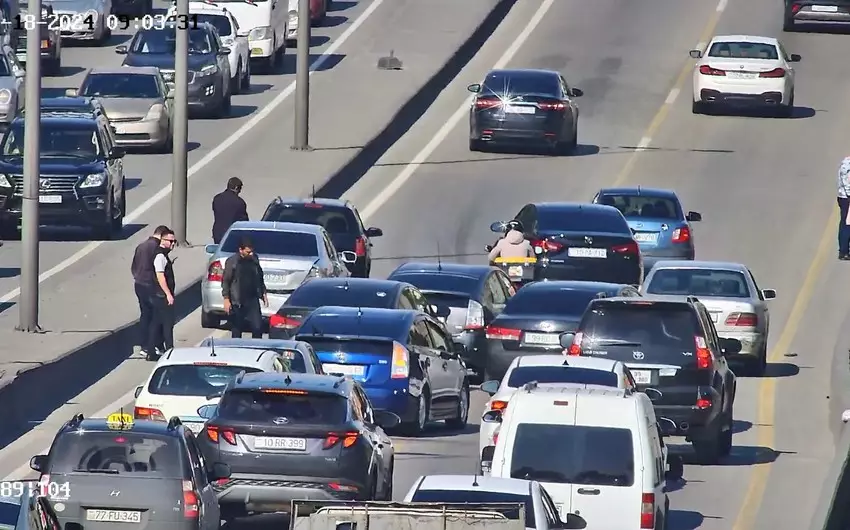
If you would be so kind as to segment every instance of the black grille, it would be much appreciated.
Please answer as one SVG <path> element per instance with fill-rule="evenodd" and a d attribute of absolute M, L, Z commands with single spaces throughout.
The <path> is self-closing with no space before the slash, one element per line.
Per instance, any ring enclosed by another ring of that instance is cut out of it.
<path fill-rule="evenodd" d="M 278 480 L 241 479 L 240 479 L 231 479 L 223 484 L 215 483 L 213 488 L 218 492 L 233 486 L 250 486 L 273 487 L 308 489 L 315 489 L 320 490 L 324 489 L 324 485 L 319 483 L 298 481 Z"/>
<path fill-rule="evenodd" d="M 41 193 L 45 194 L 54 193 L 66 193 L 73 192 L 77 183 L 81 177 L 78 176 L 58 175 L 42 175 L 39 180 L 40 184 L 39 188 Z M 23 190 L 23 176 L 15 175 L 12 178 L 16 194 L 22 194 Z"/>

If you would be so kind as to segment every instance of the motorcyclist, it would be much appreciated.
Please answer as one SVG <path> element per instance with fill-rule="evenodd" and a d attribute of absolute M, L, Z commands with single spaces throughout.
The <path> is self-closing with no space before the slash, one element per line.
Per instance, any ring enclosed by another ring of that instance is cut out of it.
<path fill-rule="evenodd" d="M 491 263 L 497 258 L 501 257 L 506 258 L 520 258 L 535 257 L 534 251 L 529 241 L 525 238 L 523 225 L 517 220 L 512 220 L 505 226 L 505 234 L 494 246 L 489 252 L 488 259 Z"/>

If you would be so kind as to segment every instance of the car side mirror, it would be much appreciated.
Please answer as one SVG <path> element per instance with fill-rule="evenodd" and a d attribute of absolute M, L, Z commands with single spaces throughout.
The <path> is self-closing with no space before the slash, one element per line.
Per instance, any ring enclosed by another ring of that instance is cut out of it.
<path fill-rule="evenodd" d="M 492 461 L 494 456 L 495 450 L 495 446 L 487 446 L 482 449 L 482 453 L 480 459 L 480 465 L 482 474 L 490 474 L 492 467 Z"/>
<path fill-rule="evenodd" d="M 65 96 L 70 97 L 76 97 L 78 94 L 78 90 L 73 88 L 69 88 L 65 90 Z"/>
<path fill-rule="evenodd" d="M 493 245 L 489 245 L 489 244 L 484 246 L 484 250 L 489 253 L 489 252 L 493 250 Z"/>
<path fill-rule="evenodd" d="M 356 263 L 357 259 L 357 255 L 353 252 L 349 251 L 344 251 L 339 253 L 339 258 L 343 263 L 350 264 Z"/>
<path fill-rule="evenodd" d="M 492 396 L 497 393 L 501 383 L 497 380 L 489 380 L 482 383 L 479 388 L 482 391 Z"/>
<path fill-rule="evenodd" d="M 231 49 L 228 47 L 224 47 L 220 48 L 217 55 L 222 56 L 227 56 L 231 53 Z"/>
<path fill-rule="evenodd" d="M 665 473 L 665 478 L 668 480 L 672 480 L 676 481 L 682 479 L 684 474 L 684 462 L 681 455 L 668 455 L 667 460 L 668 469 Z"/>
<path fill-rule="evenodd" d="M 383 236 L 383 232 L 382 229 L 375 227 L 371 227 L 367 229 L 366 229 L 365 233 L 366 237 L 370 238 L 375 237 L 379 237 Z"/>
<path fill-rule="evenodd" d="M 128 54 L 128 47 L 125 45 L 120 45 L 115 48 L 115 53 L 117 54 L 124 55 Z"/>
<path fill-rule="evenodd" d="M 582 530 L 587 527 L 587 523 L 585 519 L 578 515 L 573 513 L 567 513 L 565 521 L 561 521 L 562 525 L 559 527 L 564 530 Z"/>
<path fill-rule="evenodd" d="M 584 95 L 584 91 L 578 88 L 571 88 L 569 91 L 569 95 L 572 97 L 580 97 Z"/>
<path fill-rule="evenodd" d="M 572 346 L 575 337 L 575 333 L 566 332 L 568 333 L 562 333 L 559 337 L 559 343 L 562 348 L 568 348 Z"/>
<path fill-rule="evenodd" d="M 112 159 L 119 159 L 123 158 L 126 154 L 125 148 L 121 147 L 114 147 L 110 150 L 109 157 Z"/>
<path fill-rule="evenodd" d="M 228 464 L 221 462 L 216 462 L 212 464 L 212 468 L 209 474 L 209 479 L 211 482 L 230 478 L 232 472 L 231 468 Z"/>
<path fill-rule="evenodd" d="M 699 50 L 690 50 L 689 52 L 689 56 L 694 59 L 700 59 L 702 56 L 702 52 Z"/>
<path fill-rule="evenodd" d="M 373 413 L 373 417 L 375 425 L 379 426 L 383 429 L 390 430 L 395 428 L 402 423 L 399 416 L 389 411 L 383 410 L 375 410 Z"/>
<path fill-rule="evenodd" d="M 219 405 L 213 404 L 208 404 L 202 406 L 197 409 L 197 413 L 200 417 L 208 420 L 212 418 L 215 414 Z M 215 395 L 213 396 L 206 396 L 207 399 L 213 399 L 220 396 Z"/>
<path fill-rule="evenodd" d="M 777 296 L 776 290 L 772 289 L 765 289 L 763 290 L 762 291 L 762 295 L 765 300 L 771 300 L 776 298 Z"/>
<path fill-rule="evenodd" d="M 501 411 L 487 411 L 482 417 L 482 421 L 485 423 L 502 423 L 502 415 Z"/>
<path fill-rule="evenodd" d="M 719 344 L 723 355 L 732 355 L 736 354 L 740 352 L 742 348 L 742 344 L 739 340 L 732 338 L 719 338 Z"/>
<path fill-rule="evenodd" d="M 492 222 L 489 228 L 491 232 L 498 233 L 503 233 L 506 226 L 507 225 L 503 222 Z"/>
<path fill-rule="evenodd" d="M 48 460 L 47 455 L 39 455 L 33 456 L 30 460 L 30 468 L 35 471 L 43 473 L 47 470 L 47 466 Z"/>
<path fill-rule="evenodd" d="M 218 251 L 219 245 L 215 244 L 207 244 L 209 245 L 205 245 L 204 250 L 206 254 L 212 255 L 216 253 Z"/>
<path fill-rule="evenodd" d="M 791 54 L 789 63 L 790 62 L 794 63 L 795 62 L 800 62 L 802 58 L 801 55 L 797 54 Z"/>
<path fill-rule="evenodd" d="M 686 217 L 686 220 L 690 222 L 698 222 L 702 221 L 702 217 L 700 213 L 699 212 L 689 211 Z"/>
<path fill-rule="evenodd" d="M 169 88 L 166 94 L 166 99 L 173 99 L 175 98 L 175 94 L 176 92 L 174 88 Z"/>
<path fill-rule="evenodd" d="M 135 388 L 134 397 L 137 398 L 138 398 L 141 393 L 143 389 L 142 385 Z"/>
<path fill-rule="evenodd" d="M 481 90 L 481 84 L 472 84 L 467 86 L 467 90 L 472 93 L 479 93 Z"/>
<path fill-rule="evenodd" d="M 435 304 L 430 306 L 434 314 L 438 317 L 444 319 L 448 318 L 451 314 L 451 310 L 448 306 L 444 305 Z"/>
<path fill-rule="evenodd" d="M 637 233 L 636 229 L 630 227 L 630 230 L 633 236 Z"/>

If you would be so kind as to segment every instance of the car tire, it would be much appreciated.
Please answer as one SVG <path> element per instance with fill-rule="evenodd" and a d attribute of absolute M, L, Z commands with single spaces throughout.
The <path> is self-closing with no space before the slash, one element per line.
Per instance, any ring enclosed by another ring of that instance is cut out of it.
<path fill-rule="evenodd" d="M 116 224 L 115 219 L 115 206 L 111 203 L 106 214 L 106 219 L 99 224 L 93 227 L 93 234 L 96 239 L 107 241 L 114 239 L 115 235 L 115 228 Z"/>
<path fill-rule="evenodd" d="M 447 427 L 460 430 L 465 428 L 467 424 L 469 412 L 470 392 L 468 384 L 464 381 L 457 407 L 456 418 L 448 419 L 445 422 Z"/>
<path fill-rule="evenodd" d="M 484 147 L 483 144 L 484 143 L 479 140 L 474 139 L 470 139 L 469 142 L 469 151 L 474 152 L 480 152 L 484 151 Z"/>
<path fill-rule="evenodd" d="M 57 76 L 61 75 L 62 68 L 61 65 L 61 53 L 59 57 L 49 59 L 46 63 L 44 68 L 46 75 L 53 76 Z"/>
<path fill-rule="evenodd" d="M 244 72 L 243 77 L 240 81 L 240 93 L 249 93 L 251 88 L 251 79 L 250 58 L 244 66 Z"/>
<path fill-rule="evenodd" d="M 697 458 L 701 463 L 710 465 L 718 463 L 721 454 L 721 449 L 720 444 L 722 431 L 718 428 L 707 426 L 698 438 L 694 438 L 691 443 Z"/>
<path fill-rule="evenodd" d="M 794 92 L 792 88 L 789 104 L 781 106 L 778 113 L 779 117 L 784 118 L 792 118 L 794 111 Z"/>
<path fill-rule="evenodd" d="M 221 324 L 221 318 L 217 316 L 204 311 L 201 311 L 201 327 L 205 329 L 218 329 Z"/>
<path fill-rule="evenodd" d="M 417 401 L 417 417 L 414 421 L 403 426 L 403 432 L 409 436 L 416 436 L 421 434 L 426 428 L 430 415 L 430 389 L 425 385 Z"/>
<path fill-rule="evenodd" d="M 242 68 L 241 61 L 237 65 L 236 74 L 230 79 L 230 94 L 237 94 L 241 93 Z"/>
<path fill-rule="evenodd" d="M 765 345 L 761 347 L 761 348 L 755 360 L 752 361 L 747 368 L 748 375 L 755 377 L 762 377 L 766 374 L 767 360 L 767 346 Z"/>
<path fill-rule="evenodd" d="M 119 236 L 123 230 L 123 223 L 126 212 L 126 190 L 122 187 L 117 214 L 114 211 L 112 219 L 112 233 Z"/>
<path fill-rule="evenodd" d="M 693 101 L 692 104 L 692 114 L 699 115 L 707 113 L 705 107 L 703 103 L 698 101 Z"/>

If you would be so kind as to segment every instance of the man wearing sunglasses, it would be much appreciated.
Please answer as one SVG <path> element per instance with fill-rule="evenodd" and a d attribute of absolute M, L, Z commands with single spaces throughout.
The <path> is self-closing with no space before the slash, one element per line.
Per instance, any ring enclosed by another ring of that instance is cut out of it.
<path fill-rule="evenodd" d="M 212 207 L 214 218 L 212 233 L 213 240 L 215 244 L 220 244 L 222 238 L 233 223 L 239 221 L 245 221 L 249 220 L 245 201 L 240 196 L 243 185 L 242 181 L 238 177 L 233 177 L 228 180 L 226 190 L 218 194 L 213 198 Z"/>
<path fill-rule="evenodd" d="M 173 270 L 173 260 L 168 256 L 177 244 L 173 230 L 167 229 L 160 238 L 160 245 L 153 260 L 156 282 L 151 300 L 153 311 L 153 317 L 150 331 L 149 340 L 152 344 L 160 335 L 163 339 L 165 351 L 171 350 L 174 346 L 174 335 L 173 330 L 175 323 L 174 305 L 175 301 L 175 280 Z M 159 357 L 152 352 L 147 352 L 147 360 L 155 360 Z"/>

